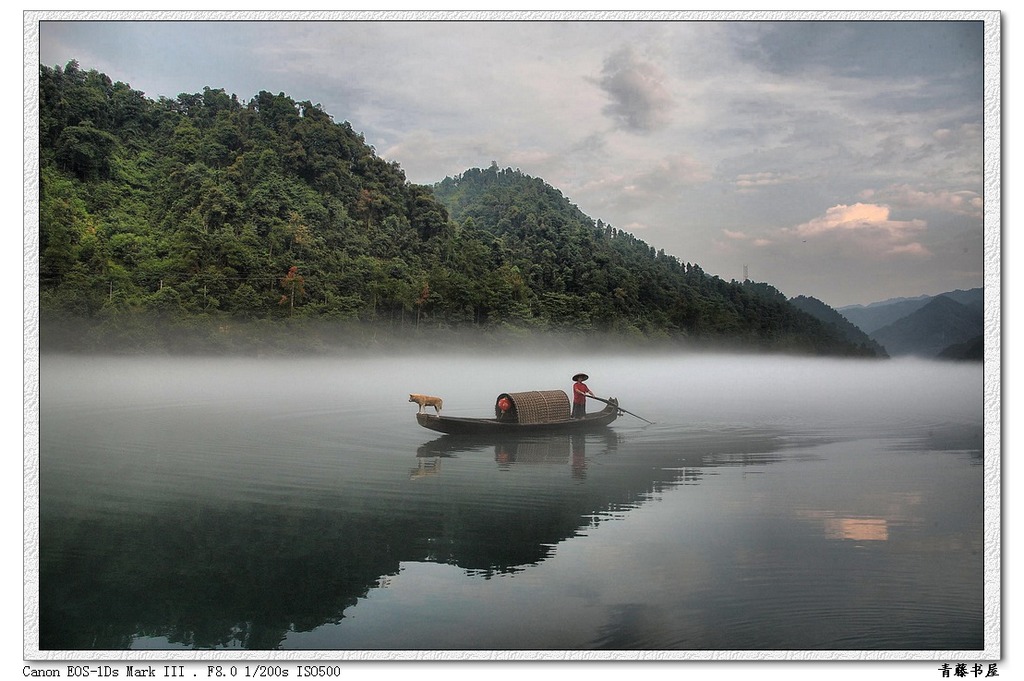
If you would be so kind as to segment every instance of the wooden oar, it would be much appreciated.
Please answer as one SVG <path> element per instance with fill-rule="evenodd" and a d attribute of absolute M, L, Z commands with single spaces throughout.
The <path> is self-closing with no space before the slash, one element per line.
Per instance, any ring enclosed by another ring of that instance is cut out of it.
<path fill-rule="evenodd" d="M 649 424 L 654 424 L 654 423 L 636 414 L 621 408 L 618 404 L 591 394 L 587 394 L 586 396 L 593 399 L 597 400 L 606 404 L 617 407 L 619 411 L 633 416 Z"/>

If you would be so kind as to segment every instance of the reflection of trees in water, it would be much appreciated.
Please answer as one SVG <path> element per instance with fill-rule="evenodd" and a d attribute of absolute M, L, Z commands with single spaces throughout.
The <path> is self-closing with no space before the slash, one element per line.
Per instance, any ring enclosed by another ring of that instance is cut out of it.
<path fill-rule="evenodd" d="M 610 431 L 604 436 L 581 436 L 484 443 L 442 438 L 418 448 L 417 459 L 493 455 L 498 468 L 530 467 L 527 471 L 544 473 L 543 490 L 526 486 L 494 486 L 492 476 L 461 480 L 457 488 L 442 486 L 445 471 L 435 467 L 431 479 L 410 481 L 416 489 L 400 497 L 339 491 L 335 494 L 318 493 L 300 505 L 191 504 L 177 512 L 140 508 L 132 513 L 100 517 L 42 514 L 40 530 L 40 649 L 125 649 L 136 636 L 165 637 L 172 643 L 195 648 L 275 649 L 290 631 L 307 631 L 342 620 L 345 610 L 379 584 L 382 576 L 398 573 L 401 561 L 447 563 L 484 576 L 519 571 L 546 559 L 553 546 L 596 522 L 595 515 L 634 507 L 667 487 L 697 480 L 706 453 L 769 451 L 780 445 L 775 439 L 750 436 L 694 438 L 694 452 L 681 440 L 639 449 Z M 587 466 L 594 457 L 602 457 L 602 466 Z"/>
<path fill-rule="evenodd" d="M 336 620 L 384 574 L 397 572 L 400 557 L 393 549 L 411 543 L 417 528 L 400 519 L 322 509 L 288 509 L 202 506 L 179 514 L 145 515 L 117 520 L 89 520 L 60 528 L 43 523 L 42 544 L 62 543 L 62 556 L 78 556 L 73 565 L 41 559 L 40 648 L 125 648 L 133 635 L 166 636 L 171 642 L 196 647 L 236 647 L 264 649 L 277 648 L 288 629 L 305 631 Z"/>

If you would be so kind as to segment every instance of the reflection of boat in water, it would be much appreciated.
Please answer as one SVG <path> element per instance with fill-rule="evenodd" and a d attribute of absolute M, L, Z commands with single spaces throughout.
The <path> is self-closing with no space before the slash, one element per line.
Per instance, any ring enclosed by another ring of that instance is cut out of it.
<path fill-rule="evenodd" d="M 466 454 L 493 453 L 496 461 L 503 463 L 517 462 L 522 463 L 552 463 L 568 461 L 574 455 L 582 452 L 588 441 L 602 452 L 608 452 L 616 447 L 618 439 L 613 430 L 607 429 L 602 433 L 589 433 L 515 434 L 485 435 L 463 434 L 447 434 L 417 447 L 416 457 L 420 459 L 429 458 L 439 459 L 456 457 Z"/>
<path fill-rule="evenodd" d="M 452 434 L 495 435 L 520 434 L 524 435 L 583 432 L 601 429 L 613 422 L 619 414 L 618 402 L 613 398 L 608 401 L 606 407 L 600 411 L 575 419 L 571 417 L 568 396 L 561 390 L 502 393 L 497 399 L 494 418 L 451 417 L 421 412 L 417 414 L 417 422 L 423 427 L 440 432 Z"/>
<path fill-rule="evenodd" d="M 611 428 L 602 431 L 541 434 L 504 434 L 492 435 L 460 434 L 446 434 L 419 447 L 416 454 L 418 465 L 411 473 L 413 478 L 420 478 L 440 473 L 442 461 L 447 458 L 456 458 L 463 454 L 487 454 L 492 456 L 496 464 L 503 469 L 515 465 L 535 465 L 554 466 L 569 465 L 574 478 L 586 477 L 589 445 L 591 455 L 600 455 L 615 451 L 620 438 Z"/>

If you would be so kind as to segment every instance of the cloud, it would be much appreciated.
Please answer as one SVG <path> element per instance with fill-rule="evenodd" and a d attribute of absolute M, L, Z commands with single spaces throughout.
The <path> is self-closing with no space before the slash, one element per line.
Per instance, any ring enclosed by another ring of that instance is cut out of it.
<path fill-rule="evenodd" d="M 639 59 L 630 48 L 624 48 L 609 56 L 605 61 L 599 81 L 600 86 L 611 98 L 611 102 L 603 110 L 619 128 L 632 132 L 645 133 L 665 127 L 669 122 L 673 101 L 666 84 L 666 75 L 656 64 Z"/>
<path fill-rule="evenodd" d="M 861 198 L 882 200 L 891 205 L 906 209 L 938 211 L 981 218 L 984 210 L 983 197 L 976 192 L 970 190 L 952 191 L 948 190 L 930 191 L 917 189 L 905 184 L 890 186 L 881 190 L 867 190 L 861 193 Z"/>
<path fill-rule="evenodd" d="M 924 246 L 917 242 L 895 246 L 889 250 L 889 254 L 896 255 L 931 256 L 931 252 Z"/>
<path fill-rule="evenodd" d="M 855 247 L 866 254 L 886 256 L 898 256 L 902 255 L 925 256 L 931 255 L 930 251 L 915 239 L 928 228 L 926 221 L 919 219 L 902 221 L 890 219 L 890 206 L 868 203 L 858 203 L 851 205 L 839 205 L 829 208 L 825 214 L 795 227 L 781 230 L 782 235 L 800 238 L 804 240 L 822 238 L 838 240 L 848 247 Z"/>
<path fill-rule="evenodd" d="M 753 173 L 742 173 L 738 175 L 735 180 L 735 185 L 739 191 L 744 192 L 749 191 L 753 191 L 759 188 L 784 184 L 795 180 L 794 176 L 775 172 L 757 172 Z"/>
<path fill-rule="evenodd" d="M 772 245 L 776 242 L 770 238 L 754 236 L 743 231 L 723 228 L 721 231 L 727 241 L 716 239 L 712 242 L 720 249 L 732 250 L 730 244 L 734 243 L 743 244 L 750 244 L 758 248 L 764 248 Z"/>
<path fill-rule="evenodd" d="M 677 211 L 683 196 L 694 188 L 707 182 L 712 178 L 712 173 L 703 163 L 687 154 L 679 153 L 652 159 L 639 159 L 638 167 L 613 169 L 598 173 L 592 172 L 587 182 L 572 188 L 572 198 L 590 214 L 620 225 L 635 221 L 653 226 L 669 224 L 678 218 Z"/>
<path fill-rule="evenodd" d="M 651 167 L 635 176 L 626 186 L 626 190 L 642 199 L 663 199 L 678 188 L 702 183 L 711 179 L 711 172 L 696 159 L 685 153 L 669 155 L 657 160 Z"/>

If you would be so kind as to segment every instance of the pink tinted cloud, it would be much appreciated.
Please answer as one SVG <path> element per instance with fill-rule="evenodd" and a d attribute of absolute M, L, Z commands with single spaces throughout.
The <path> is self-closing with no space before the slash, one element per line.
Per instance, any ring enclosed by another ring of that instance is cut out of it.
<path fill-rule="evenodd" d="M 785 235 L 806 240 L 824 238 L 837 240 L 849 247 L 855 247 L 866 253 L 892 256 L 907 255 L 921 257 L 931 255 L 930 251 L 916 239 L 927 229 L 927 222 L 921 219 L 907 220 L 893 220 L 890 216 L 890 208 L 885 205 L 866 203 L 858 203 L 851 205 L 837 205 L 830 208 L 823 215 L 795 227 L 781 230 Z"/>

